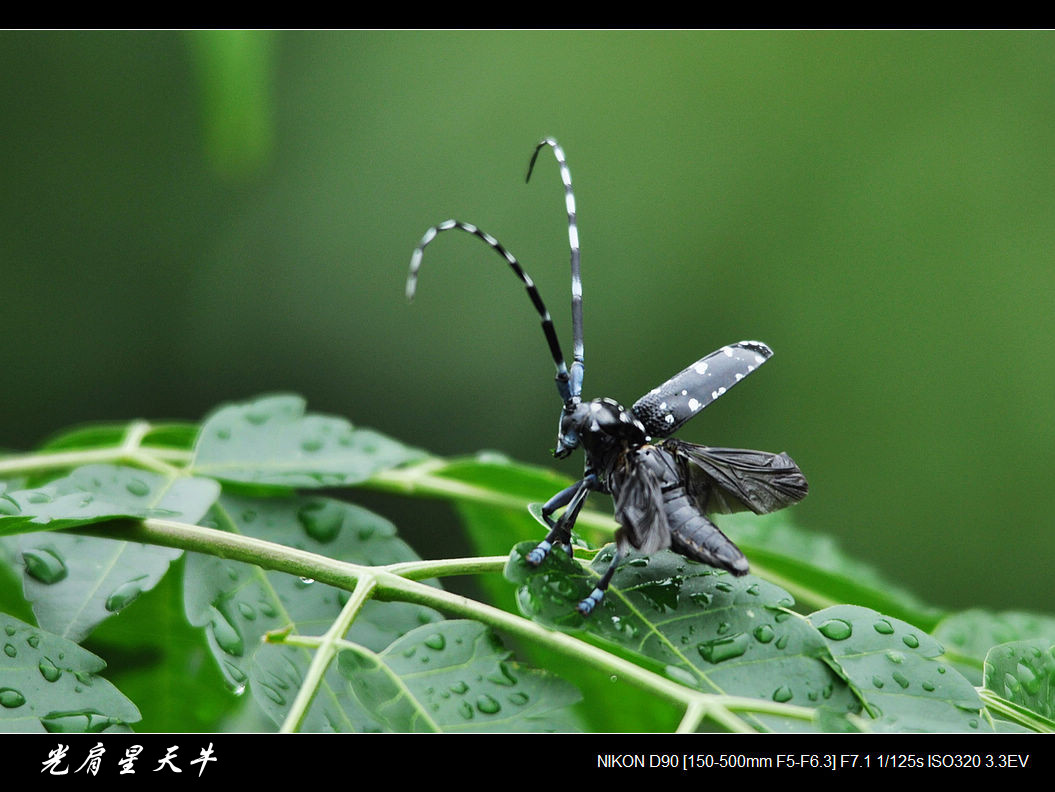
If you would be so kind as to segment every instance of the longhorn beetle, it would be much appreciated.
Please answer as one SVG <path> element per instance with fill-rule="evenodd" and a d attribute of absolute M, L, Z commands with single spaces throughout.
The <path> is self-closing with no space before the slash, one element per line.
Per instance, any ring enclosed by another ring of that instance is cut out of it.
<path fill-rule="evenodd" d="M 702 446 L 670 437 L 677 429 L 768 360 L 773 351 L 758 341 L 744 341 L 726 346 L 702 358 L 640 398 L 629 410 L 608 397 L 585 402 L 581 398 L 584 369 L 580 252 L 571 177 L 562 147 L 551 137 L 537 143 L 528 166 L 528 181 L 542 147 L 551 147 L 559 165 L 568 216 L 572 288 L 573 363 L 567 368 L 551 317 L 530 277 L 511 253 L 497 239 L 476 226 L 451 219 L 427 230 L 413 253 L 406 287 L 407 299 L 413 299 L 424 250 L 441 232 L 457 229 L 475 235 L 499 254 L 523 283 L 538 314 L 556 369 L 556 386 L 563 402 L 554 457 L 565 458 L 581 445 L 586 455 L 583 478 L 552 497 L 541 509 L 550 533 L 525 557 L 528 564 L 539 567 L 557 542 L 571 555 L 571 532 L 578 514 L 591 490 L 613 495 L 617 523 L 615 556 L 594 589 L 576 608 L 587 617 L 601 601 L 616 569 L 631 547 L 649 555 L 664 548 L 739 576 L 748 573 L 748 561 L 739 549 L 706 515 L 750 510 L 761 515 L 802 500 L 809 490 L 805 477 L 788 454 Z"/>

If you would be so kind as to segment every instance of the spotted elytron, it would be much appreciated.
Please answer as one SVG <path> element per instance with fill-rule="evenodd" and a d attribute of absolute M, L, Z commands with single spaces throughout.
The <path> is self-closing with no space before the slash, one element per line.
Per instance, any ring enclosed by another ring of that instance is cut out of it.
<path fill-rule="evenodd" d="M 748 572 L 748 562 L 740 550 L 706 515 L 750 510 L 761 515 L 800 501 L 808 492 L 806 479 L 789 455 L 741 449 L 708 447 L 681 441 L 670 436 L 682 425 L 767 361 L 773 352 L 760 341 L 732 343 L 702 358 L 642 397 L 629 410 L 608 397 L 585 402 L 581 398 L 584 369 L 580 252 L 571 177 L 562 147 L 551 137 L 537 143 L 528 167 L 528 181 L 542 147 L 551 148 L 559 165 L 568 215 L 572 287 L 573 363 L 567 367 L 551 318 L 533 282 L 517 260 L 496 238 L 474 225 L 451 219 L 427 230 L 412 256 L 406 290 L 409 299 L 414 295 L 424 250 L 441 232 L 457 229 L 477 236 L 504 259 L 523 283 L 539 316 L 556 370 L 556 385 L 563 402 L 554 457 L 565 458 L 581 445 L 585 453 L 585 470 L 582 479 L 553 496 L 542 508 L 542 516 L 551 531 L 525 558 L 532 566 L 542 565 L 555 543 L 571 554 L 571 531 L 588 494 L 592 491 L 613 495 L 617 529 L 615 556 L 591 593 L 577 605 L 585 617 L 600 603 L 616 569 L 631 547 L 647 555 L 665 548 L 738 576 Z"/>

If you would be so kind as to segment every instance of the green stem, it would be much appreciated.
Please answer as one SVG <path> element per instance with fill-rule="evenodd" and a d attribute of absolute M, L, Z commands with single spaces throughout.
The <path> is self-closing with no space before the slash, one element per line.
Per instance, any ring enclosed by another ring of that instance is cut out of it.
<path fill-rule="evenodd" d="M 376 585 L 376 578 L 372 576 L 364 576 L 359 579 L 348 602 L 344 606 L 342 612 L 319 642 L 304 680 L 280 730 L 281 734 L 298 731 L 338 646 L 353 621 L 369 598 Z"/>
<path fill-rule="evenodd" d="M 156 544 L 210 554 L 312 579 L 353 591 L 362 579 L 369 579 L 373 585 L 361 595 L 372 593 L 379 599 L 407 601 L 436 608 L 450 614 L 478 620 L 517 637 L 528 640 L 615 675 L 678 706 L 686 706 L 695 701 L 705 714 L 730 729 L 739 731 L 747 727 L 731 711 L 775 714 L 809 721 L 815 715 L 811 709 L 743 697 L 703 693 L 670 680 L 613 654 L 566 634 L 552 631 L 524 618 L 474 600 L 402 577 L 385 567 L 371 567 L 339 561 L 316 554 L 250 537 L 167 520 L 148 519 L 140 522 L 125 522 L 104 530 L 88 526 L 80 532 L 112 538 Z M 450 566 L 448 562 L 422 562 L 413 564 L 415 577 L 432 577 Z M 463 566 L 465 559 L 457 559 L 457 567 Z M 497 559 L 487 559 L 488 564 L 497 564 Z"/>

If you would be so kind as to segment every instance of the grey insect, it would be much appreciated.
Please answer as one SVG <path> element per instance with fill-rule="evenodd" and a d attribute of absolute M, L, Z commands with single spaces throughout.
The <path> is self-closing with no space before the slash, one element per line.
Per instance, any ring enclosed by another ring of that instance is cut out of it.
<path fill-rule="evenodd" d="M 554 138 L 545 138 L 536 145 L 527 170 L 528 181 L 542 147 L 551 148 L 559 165 L 567 209 L 572 281 L 573 363 L 567 367 L 553 322 L 533 282 L 516 259 L 497 239 L 476 226 L 451 219 L 427 230 L 412 256 L 406 290 L 408 299 L 413 297 L 425 248 L 442 232 L 457 229 L 479 237 L 508 263 L 525 287 L 538 314 L 556 369 L 556 386 L 563 402 L 554 457 L 565 458 L 581 445 L 586 456 L 583 478 L 552 497 L 541 509 L 550 532 L 525 558 L 530 565 L 541 566 L 556 543 L 572 554 L 571 531 L 589 492 L 611 494 L 618 528 L 614 558 L 589 595 L 576 608 L 587 617 L 602 600 L 617 567 L 632 547 L 646 555 L 668 548 L 686 557 L 741 576 L 750 569 L 744 554 L 707 516 L 713 514 L 750 510 L 761 515 L 801 501 L 808 492 L 807 480 L 787 453 L 711 447 L 680 441 L 671 434 L 767 361 L 773 353 L 766 344 L 750 340 L 728 345 L 698 360 L 636 401 L 629 410 L 608 397 L 585 402 L 581 397 L 584 369 L 581 272 L 575 198 L 564 151 Z"/>

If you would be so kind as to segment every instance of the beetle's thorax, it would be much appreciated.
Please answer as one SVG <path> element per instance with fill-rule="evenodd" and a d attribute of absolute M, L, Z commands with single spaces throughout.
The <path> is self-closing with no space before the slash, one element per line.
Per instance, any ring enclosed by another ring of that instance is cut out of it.
<path fill-rule="evenodd" d="M 601 398 L 586 402 L 569 400 L 562 411 L 560 420 L 557 448 L 554 453 L 559 458 L 563 458 L 581 444 L 585 452 L 589 466 L 597 466 L 613 452 L 640 445 L 648 441 L 644 427 L 632 411 L 610 398 Z"/>

